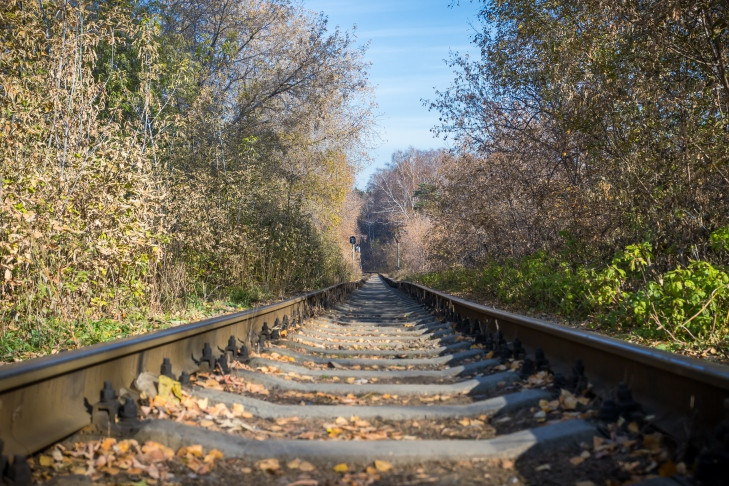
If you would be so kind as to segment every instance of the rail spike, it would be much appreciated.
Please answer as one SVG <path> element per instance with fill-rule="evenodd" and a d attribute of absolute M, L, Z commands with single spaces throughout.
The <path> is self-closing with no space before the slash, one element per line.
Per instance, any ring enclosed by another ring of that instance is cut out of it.
<path fill-rule="evenodd" d="M 174 375 L 172 371 L 172 365 L 170 359 L 170 358 L 165 357 L 164 359 L 163 357 L 163 362 L 160 369 L 160 374 L 168 377 L 174 379 Z"/>
<path fill-rule="evenodd" d="M 91 411 L 91 420 L 93 425 L 101 432 L 109 432 L 111 428 L 115 425 L 120 406 L 117 395 L 110 381 L 106 380 L 100 393 L 100 400 L 93 405 Z"/>
<path fill-rule="evenodd" d="M 200 368 L 203 371 L 210 371 L 214 370 L 216 361 L 213 355 L 212 349 L 209 343 L 206 342 L 203 347 L 201 359 L 196 360 L 193 355 L 192 359 Z M 204 364 L 207 367 L 203 367 Z"/>
<path fill-rule="evenodd" d="M 714 432 L 713 443 L 702 450 L 696 459 L 694 467 L 694 478 L 702 484 L 713 485 L 719 485 L 729 477 L 729 419 L 721 422 L 716 428 Z"/>
<path fill-rule="evenodd" d="M 3 475 L 7 469 L 7 468 L 9 461 L 7 456 L 3 454 L 4 448 L 4 442 L 1 438 L 0 441 L 0 475 Z"/>
<path fill-rule="evenodd" d="M 220 370 L 220 371 L 223 375 L 227 375 L 230 374 L 230 369 L 228 365 L 227 354 L 228 353 L 222 353 L 220 357 L 216 360 L 216 370 Z"/>
<path fill-rule="evenodd" d="M 124 402 L 119 411 L 119 423 L 118 425 L 121 430 L 121 432 L 127 434 L 136 432 L 141 426 L 138 416 L 138 409 L 136 403 L 132 397 L 126 397 Z"/>
<path fill-rule="evenodd" d="M 9 484 L 13 486 L 23 486 L 32 484 L 32 475 L 31 470 L 25 455 L 21 454 L 15 454 L 14 457 L 13 463 L 7 466 L 7 479 Z"/>

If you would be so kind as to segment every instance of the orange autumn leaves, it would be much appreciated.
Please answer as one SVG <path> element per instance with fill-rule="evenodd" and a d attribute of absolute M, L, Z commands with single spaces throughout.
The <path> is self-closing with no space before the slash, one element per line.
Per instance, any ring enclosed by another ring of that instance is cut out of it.
<path fill-rule="evenodd" d="M 38 456 L 37 461 L 42 468 L 37 479 L 44 480 L 50 477 L 52 468 L 54 473 L 63 472 L 87 476 L 96 482 L 106 476 L 115 476 L 122 474 L 129 476 L 140 476 L 150 479 L 150 483 L 166 480 L 169 476 L 170 462 L 183 463 L 194 474 L 204 474 L 210 471 L 216 462 L 224 457 L 220 451 L 214 449 L 204 452 L 202 445 L 193 445 L 176 450 L 154 441 L 147 441 L 142 444 L 133 439 L 120 440 L 113 438 L 102 439 L 76 443 L 69 447 L 59 444 L 47 453 Z"/>

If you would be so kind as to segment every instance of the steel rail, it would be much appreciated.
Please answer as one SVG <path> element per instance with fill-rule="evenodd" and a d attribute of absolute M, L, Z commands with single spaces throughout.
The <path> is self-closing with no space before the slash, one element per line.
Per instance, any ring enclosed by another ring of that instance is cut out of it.
<path fill-rule="evenodd" d="M 608 392 L 620 382 L 628 383 L 635 397 L 663 428 L 679 437 L 698 437 L 710 435 L 722 420 L 727 419 L 729 400 L 729 367 L 626 342 L 589 331 L 562 326 L 542 320 L 515 314 L 482 305 L 408 281 L 398 281 L 381 276 L 388 284 L 441 311 L 450 311 L 463 318 L 478 323 L 481 333 L 501 331 L 507 339 L 519 338 L 527 349 L 543 348 L 554 370 L 568 375 L 575 360 L 582 359 L 586 375 L 596 389 Z"/>
<path fill-rule="evenodd" d="M 310 313 L 313 309 L 330 306 L 359 286 L 362 282 L 351 282 L 337 285 L 280 302 L 248 310 L 162 330 L 0 367 L 0 438 L 4 443 L 3 454 L 9 455 L 34 453 L 78 431 L 90 423 L 89 407 L 98 401 L 104 381 L 110 381 L 115 390 L 129 389 L 137 376 L 146 370 L 158 374 L 164 358 L 170 359 L 175 377 L 185 371 L 189 373 L 198 369 L 196 362 L 207 342 L 218 356 L 218 347 L 224 348 L 231 335 L 251 347 L 251 331 L 258 333 L 265 322 L 271 327 L 277 318 Z"/>

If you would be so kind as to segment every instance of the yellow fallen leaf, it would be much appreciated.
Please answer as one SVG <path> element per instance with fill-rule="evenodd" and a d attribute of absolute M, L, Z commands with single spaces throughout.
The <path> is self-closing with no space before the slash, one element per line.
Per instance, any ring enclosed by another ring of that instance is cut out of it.
<path fill-rule="evenodd" d="M 207 463 L 211 464 L 215 462 L 215 461 L 223 458 L 224 456 L 222 452 L 216 449 L 212 449 L 206 454 L 204 458 L 204 462 Z"/>
<path fill-rule="evenodd" d="M 175 397 L 179 401 L 182 397 L 182 390 L 180 382 L 168 377 L 164 375 L 160 375 L 158 379 L 158 394 L 163 397 Z"/>
<path fill-rule="evenodd" d="M 374 463 L 375 469 L 380 472 L 386 472 L 392 469 L 393 465 L 390 463 L 385 461 L 379 460 L 375 460 Z"/>
<path fill-rule="evenodd" d="M 196 401 L 196 402 L 199 408 L 203 410 L 207 408 L 209 404 L 209 402 L 208 398 L 203 398 Z"/>
<path fill-rule="evenodd" d="M 346 463 L 341 463 L 334 466 L 333 469 L 335 472 L 344 473 L 348 472 L 348 467 Z"/>
<path fill-rule="evenodd" d="M 194 445 L 183 447 L 178 451 L 177 456 L 182 457 L 189 455 L 197 457 L 203 457 L 203 450 L 202 445 Z"/>
<path fill-rule="evenodd" d="M 101 442 L 100 447 L 103 451 L 109 451 L 117 442 L 118 441 L 114 438 L 106 438 Z"/>
<path fill-rule="evenodd" d="M 39 456 L 39 464 L 43 467 L 52 467 L 55 462 L 53 458 L 49 456 L 48 456 L 43 455 Z"/>
<path fill-rule="evenodd" d="M 129 440 L 124 440 L 116 444 L 114 447 L 117 452 L 123 454 L 127 452 L 130 448 L 131 446 L 136 445 L 138 445 L 136 441 L 132 439 L 127 439 Z"/>

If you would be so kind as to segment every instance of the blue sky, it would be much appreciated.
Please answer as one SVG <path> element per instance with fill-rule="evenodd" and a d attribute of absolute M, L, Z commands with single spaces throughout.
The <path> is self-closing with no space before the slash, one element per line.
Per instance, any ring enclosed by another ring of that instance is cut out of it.
<path fill-rule="evenodd" d="M 372 172 L 390 162 L 393 151 L 406 149 L 410 146 L 421 149 L 447 147 L 444 141 L 434 138 L 430 130 L 438 122 L 438 112 L 429 112 L 420 99 L 433 99 L 436 88 L 444 91 L 450 84 L 454 74 L 444 61 L 449 57 L 449 51 L 476 52 L 470 43 L 474 33 L 480 2 L 461 0 L 460 4 L 449 8 L 450 0 L 303 0 L 308 9 L 326 14 L 331 26 L 349 30 L 356 24 L 359 43 L 371 42 L 366 57 L 371 62 L 370 79 L 378 105 L 377 130 L 380 140 L 371 152 L 373 163 L 364 169 L 357 179 L 357 186 L 363 189 Z"/>

